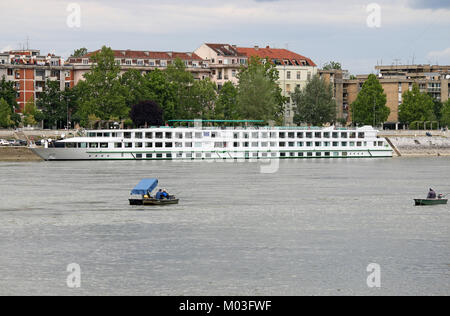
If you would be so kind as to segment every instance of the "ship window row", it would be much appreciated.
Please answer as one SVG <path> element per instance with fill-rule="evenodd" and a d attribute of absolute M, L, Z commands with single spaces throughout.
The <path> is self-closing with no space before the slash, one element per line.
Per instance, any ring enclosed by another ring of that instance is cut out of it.
<path fill-rule="evenodd" d="M 233 132 L 233 138 L 236 139 L 245 138 L 243 139 L 254 138 L 279 138 L 283 139 L 285 138 L 289 139 L 302 138 L 322 138 L 326 139 L 335 138 L 335 139 L 340 138 L 349 138 L 351 139 L 358 138 L 362 139 L 366 137 L 364 132 L 260 132 Z"/>
<path fill-rule="evenodd" d="M 367 147 L 369 143 L 375 147 L 381 147 L 385 146 L 384 141 L 367 142 L 357 141 L 336 141 L 332 142 L 324 141 L 297 141 L 287 142 L 283 141 L 277 142 L 252 142 L 233 142 L 232 147 L 237 148 L 242 147 L 246 148 L 251 147 L 256 148 L 275 147 L 353 147 Z M 91 142 L 87 143 L 83 142 L 84 143 L 65 143 L 65 148 L 113 148 L 117 149 L 124 148 L 184 148 L 182 147 L 191 148 L 199 148 L 212 146 L 212 143 L 193 142 L 126 142 L 104 143 Z M 226 142 L 214 142 L 214 148 L 228 148 L 228 143 Z"/>
<path fill-rule="evenodd" d="M 243 148 L 252 147 L 282 147 L 280 148 L 287 147 L 362 147 L 362 146 L 366 147 L 368 144 L 368 142 L 320 142 L 307 141 L 303 142 L 234 142 L 233 145 L 234 148 L 245 147 Z M 374 142 L 374 146 L 376 146 L 376 142 Z"/>
<path fill-rule="evenodd" d="M 333 138 L 351 138 L 349 139 L 358 138 L 362 139 L 366 137 L 364 132 L 233 132 L 233 139 L 241 139 L 239 138 L 247 139 L 251 138 L 255 139 L 260 138 L 285 138 L 289 139 L 302 138 L 322 138 L 326 139 Z M 185 139 L 183 138 L 190 139 L 195 138 L 199 139 L 206 137 L 217 138 L 221 136 L 218 132 L 122 132 L 89 132 L 87 137 L 122 137 L 126 139 Z"/>
<path fill-rule="evenodd" d="M 276 153 L 269 153 L 265 152 L 259 153 L 253 153 L 245 152 L 243 158 L 277 158 L 277 157 L 284 158 L 306 158 L 321 157 L 325 158 L 336 157 L 360 156 L 364 156 L 364 153 L 360 152 L 356 153 L 340 152 L 283 152 L 278 154 Z M 136 153 L 132 155 L 137 159 L 171 159 L 175 158 L 182 159 L 195 159 L 193 158 L 204 159 L 217 158 L 211 153 L 201 153 L 189 152 L 185 153 L 181 152 L 176 152 L 172 153 Z M 90 159 L 93 156 L 89 155 Z M 97 158 L 97 155 L 94 156 Z"/>

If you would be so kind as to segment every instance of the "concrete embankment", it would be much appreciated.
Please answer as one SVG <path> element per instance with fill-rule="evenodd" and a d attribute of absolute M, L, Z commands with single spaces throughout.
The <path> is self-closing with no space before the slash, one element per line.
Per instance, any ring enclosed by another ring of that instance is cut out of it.
<path fill-rule="evenodd" d="M 385 137 L 394 149 L 396 156 L 407 157 L 427 157 L 446 156 L 450 156 L 450 140 L 448 132 L 434 131 L 428 131 L 433 136 L 427 136 L 425 131 L 399 131 L 395 132 L 391 131 L 384 131 L 379 133 L 381 137 Z"/>
<path fill-rule="evenodd" d="M 14 139 L 19 140 L 34 141 L 42 139 L 49 139 L 47 138 L 55 139 L 59 138 L 63 135 L 72 135 L 76 133 L 76 131 L 72 130 L 68 132 L 65 130 L 52 130 L 26 129 L 8 130 L 4 129 L 0 131 L 0 139 Z M 25 147 L 2 146 L 0 149 L 0 161 L 6 162 L 17 161 L 42 161 L 42 159 L 37 155 L 29 148 Z"/>
<path fill-rule="evenodd" d="M 42 161 L 42 158 L 41 158 L 33 152 L 30 148 L 24 147 L 18 147 L 7 146 L 3 147 L 0 147 L 0 161 L 7 162 L 20 161 L 24 162 L 29 161 Z"/>

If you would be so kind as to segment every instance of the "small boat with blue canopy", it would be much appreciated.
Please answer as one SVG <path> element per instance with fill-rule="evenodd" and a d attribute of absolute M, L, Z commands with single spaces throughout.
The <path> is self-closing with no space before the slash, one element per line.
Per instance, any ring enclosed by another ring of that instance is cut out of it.
<path fill-rule="evenodd" d="M 132 198 L 129 199 L 130 205 L 159 205 L 174 204 L 178 204 L 179 200 L 173 195 L 169 195 L 166 191 L 162 192 L 157 192 L 159 193 L 152 197 L 152 191 L 156 189 L 158 185 L 158 179 L 152 178 L 148 178 L 146 179 L 142 179 L 131 192 Z"/>

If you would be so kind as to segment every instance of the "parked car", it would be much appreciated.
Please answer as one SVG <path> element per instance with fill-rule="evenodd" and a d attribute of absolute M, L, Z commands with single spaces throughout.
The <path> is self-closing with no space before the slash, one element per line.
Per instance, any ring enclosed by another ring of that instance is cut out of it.
<path fill-rule="evenodd" d="M 0 146 L 9 146 L 10 144 L 7 140 L 3 139 L 0 139 Z"/>
<path fill-rule="evenodd" d="M 11 139 L 9 140 L 8 141 L 11 146 L 22 146 L 19 140 Z"/>

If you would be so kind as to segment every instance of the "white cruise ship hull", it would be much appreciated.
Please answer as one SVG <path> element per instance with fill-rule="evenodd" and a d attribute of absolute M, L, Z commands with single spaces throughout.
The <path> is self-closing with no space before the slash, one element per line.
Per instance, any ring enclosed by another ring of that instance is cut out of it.
<path fill-rule="evenodd" d="M 384 138 L 379 138 L 376 130 L 370 127 L 366 127 L 353 130 L 326 128 L 320 129 L 284 128 L 242 128 L 238 129 L 158 128 L 127 130 L 117 130 L 87 131 L 87 137 L 78 137 L 56 142 L 45 147 L 37 147 L 32 150 L 45 160 L 194 160 L 256 159 L 338 159 L 361 158 L 384 158 L 393 156 L 393 150 Z"/>
<path fill-rule="evenodd" d="M 165 153 L 151 152 L 149 157 L 149 152 L 119 152 L 115 153 L 107 151 L 98 151 L 92 152 L 88 150 L 76 149 L 48 148 L 33 148 L 32 150 L 43 159 L 49 161 L 74 160 L 206 160 L 217 159 L 221 160 L 226 159 L 317 159 L 346 158 L 389 158 L 393 156 L 392 150 L 366 150 L 344 151 L 338 151 L 328 152 L 324 150 L 295 151 L 279 153 L 267 152 L 229 152 L 225 153 L 219 152 L 199 152 L 171 154 Z"/>

